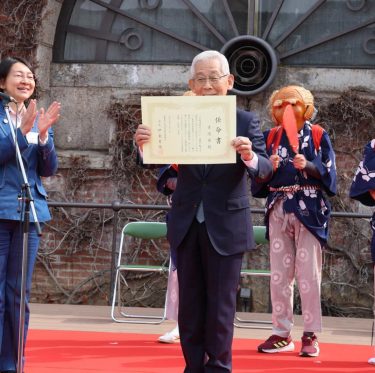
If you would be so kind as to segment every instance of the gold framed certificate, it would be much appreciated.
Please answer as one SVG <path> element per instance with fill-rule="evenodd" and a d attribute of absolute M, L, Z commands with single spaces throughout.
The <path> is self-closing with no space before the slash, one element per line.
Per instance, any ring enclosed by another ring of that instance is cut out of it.
<path fill-rule="evenodd" d="M 141 98 L 142 118 L 142 123 L 151 128 L 151 140 L 143 146 L 143 163 L 148 164 L 203 164 L 236 163 L 236 152 L 231 142 L 236 136 L 236 96 L 148 96 Z"/>

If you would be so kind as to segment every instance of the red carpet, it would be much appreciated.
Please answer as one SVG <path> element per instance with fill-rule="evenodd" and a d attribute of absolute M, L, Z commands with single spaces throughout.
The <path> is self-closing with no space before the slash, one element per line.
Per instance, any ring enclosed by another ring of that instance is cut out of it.
<path fill-rule="evenodd" d="M 179 373 L 183 371 L 184 363 L 179 344 L 170 345 L 162 344 L 156 342 L 157 335 L 137 334 L 41 330 L 30 330 L 26 351 L 26 360 L 25 373 L 114 373 Z M 328 373 L 332 372 L 343 373 L 370 372 L 375 373 L 375 367 L 367 363 L 368 358 L 373 355 L 373 347 L 369 346 L 329 344 L 321 344 L 321 355 L 317 358 L 298 358 L 298 352 L 278 354 L 263 354 L 256 352 L 256 347 L 260 341 L 245 339 L 235 339 L 233 347 L 233 354 L 234 360 L 233 373 L 299 373 L 320 372 Z M 297 352 L 301 344 L 296 343 Z"/>

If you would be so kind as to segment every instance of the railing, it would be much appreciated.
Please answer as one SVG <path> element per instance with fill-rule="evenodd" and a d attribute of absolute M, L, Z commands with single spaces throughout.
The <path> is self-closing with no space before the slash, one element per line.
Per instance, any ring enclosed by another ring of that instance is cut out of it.
<path fill-rule="evenodd" d="M 135 204 L 124 204 L 114 200 L 112 203 L 95 203 L 73 202 L 53 202 L 48 202 L 49 207 L 61 207 L 82 208 L 111 209 L 114 215 L 113 220 L 112 245 L 111 246 L 111 274 L 109 300 L 109 304 L 111 304 L 112 298 L 116 266 L 116 251 L 117 245 L 118 223 L 118 214 L 120 210 L 169 210 L 171 206 L 165 205 L 157 205 Z M 362 218 L 369 219 L 373 216 L 370 214 L 342 212 L 332 212 L 332 217 L 345 218 Z M 251 210 L 253 214 L 264 214 L 264 208 L 252 208 Z"/>

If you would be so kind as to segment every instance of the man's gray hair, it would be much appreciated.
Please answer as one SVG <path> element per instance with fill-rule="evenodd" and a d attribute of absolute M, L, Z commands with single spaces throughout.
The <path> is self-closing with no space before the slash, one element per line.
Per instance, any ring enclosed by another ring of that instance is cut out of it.
<path fill-rule="evenodd" d="M 227 58 L 221 53 L 217 51 L 213 50 L 208 50 L 202 52 L 195 56 L 193 60 L 191 65 L 190 72 L 191 78 L 194 78 L 195 72 L 195 67 L 197 63 L 197 62 L 211 59 L 215 59 L 219 61 L 221 66 L 221 72 L 224 74 L 230 74 L 229 64 Z"/>

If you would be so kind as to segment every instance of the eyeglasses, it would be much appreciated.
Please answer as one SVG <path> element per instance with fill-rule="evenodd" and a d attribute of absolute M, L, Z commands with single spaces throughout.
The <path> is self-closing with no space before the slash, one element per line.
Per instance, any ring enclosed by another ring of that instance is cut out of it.
<path fill-rule="evenodd" d="M 13 75 L 13 79 L 14 77 L 17 80 L 21 80 L 19 81 L 23 80 L 30 81 L 35 81 L 35 79 L 34 75 L 24 75 L 20 73 L 17 73 Z"/>
<path fill-rule="evenodd" d="M 202 86 L 205 85 L 206 81 L 208 80 L 211 85 L 217 85 L 220 81 L 221 78 L 228 76 L 228 74 L 224 74 L 224 75 L 217 77 L 207 77 L 195 78 L 194 81 L 198 84 Z"/>

